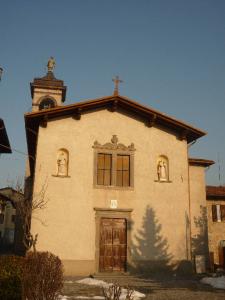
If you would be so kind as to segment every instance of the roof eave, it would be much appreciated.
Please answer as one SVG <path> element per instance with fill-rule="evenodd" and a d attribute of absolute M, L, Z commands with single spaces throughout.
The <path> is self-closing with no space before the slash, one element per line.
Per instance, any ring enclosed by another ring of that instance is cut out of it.
<path fill-rule="evenodd" d="M 207 167 L 211 166 L 212 165 L 216 163 L 212 160 L 203 159 L 199 158 L 189 158 L 188 160 L 190 165 L 198 166 Z"/>
<path fill-rule="evenodd" d="M 140 104 L 126 97 L 120 95 L 116 96 L 112 95 L 113 96 L 108 96 L 91 100 L 84 101 L 69 105 L 65 106 L 56 107 L 48 109 L 35 112 L 29 112 L 24 115 L 26 127 L 27 135 L 28 152 L 30 156 L 31 169 L 34 165 L 35 147 L 36 147 L 35 136 L 34 132 L 38 133 L 39 124 L 43 121 L 59 117 L 66 116 L 75 116 L 78 112 L 80 113 L 88 111 L 92 109 L 106 108 L 110 110 L 115 108 L 124 109 L 130 111 L 134 114 L 138 114 L 149 127 L 156 126 L 163 126 L 171 129 L 175 133 L 182 139 L 186 139 L 188 144 L 189 143 L 205 135 L 207 133 L 185 123 L 170 117 L 164 114 Z"/>

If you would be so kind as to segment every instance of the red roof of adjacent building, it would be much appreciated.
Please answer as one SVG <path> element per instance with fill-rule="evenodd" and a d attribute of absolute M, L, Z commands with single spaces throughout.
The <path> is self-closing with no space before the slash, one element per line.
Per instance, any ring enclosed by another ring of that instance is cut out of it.
<path fill-rule="evenodd" d="M 215 199 L 224 198 L 225 201 L 225 186 L 207 186 L 206 189 L 206 193 L 207 199 L 213 199 L 211 198 Z"/>
<path fill-rule="evenodd" d="M 209 166 L 214 164 L 215 162 L 212 160 L 205 159 L 199 158 L 189 158 L 189 164 L 192 165 L 198 166 L 209 167 Z"/>

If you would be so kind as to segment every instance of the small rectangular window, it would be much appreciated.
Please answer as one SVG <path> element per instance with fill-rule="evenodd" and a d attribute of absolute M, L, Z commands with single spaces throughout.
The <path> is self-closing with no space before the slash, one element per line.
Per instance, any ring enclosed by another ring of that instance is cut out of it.
<path fill-rule="evenodd" d="M 110 154 L 98 153 L 97 160 L 97 184 L 99 185 L 103 185 L 107 186 L 111 185 L 112 167 L 112 155 Z"/>
<path fill-rule="evenodd" d="M 212 205 L 212 218 L 213 222 L 218 222 L 225 221 L 225 205 L 221 205 L 217 204 L 216 205 Z"/>
<path fill-rule="evenodd" d="M 119 186 L 130 186 L 130 156 L 128 155 L 117 155 L 117 164 L 116 181 L 116 185 Z"/>
<path fill-rule="evenodd" d="M 11 222 L 14 223 L 15 223 L 15 219 L 16 215 L 12 215 L 11 218 Z"/>

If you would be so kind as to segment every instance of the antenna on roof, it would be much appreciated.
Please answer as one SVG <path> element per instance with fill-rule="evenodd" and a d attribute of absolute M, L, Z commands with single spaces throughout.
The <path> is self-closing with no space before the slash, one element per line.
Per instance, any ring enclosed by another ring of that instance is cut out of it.
<path fill-rule="evenodd" d="M 220 160 L 220 156 L 219 151 L 217 155 L 218 165 L 218 173 L 219 185 L 221 186 L 222 185 L 221 182 L 221 171 Z"/>
<path fill-rule="evenodd" d="M 123 82 L 124 81 L 120 79 L 119 76 L 114 76 L 116 77 L 111 80 L 115 83 L 113 84 L 115 84 L 114 91 L 113 95 L 116 96 L 120 95 L 119 94 L 119 84 Z"/>

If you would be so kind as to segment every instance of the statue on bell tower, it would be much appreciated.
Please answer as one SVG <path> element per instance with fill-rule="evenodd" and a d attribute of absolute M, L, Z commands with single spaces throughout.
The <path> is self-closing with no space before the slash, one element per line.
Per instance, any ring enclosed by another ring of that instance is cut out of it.
<path fill-rule="evenodd" d="M 48 61 L 47 66 L 48 72 L 53 72 L 53 68 L 54 69 L 56 64 L 54 58 L 53 59 L 52 55 Z"/>

